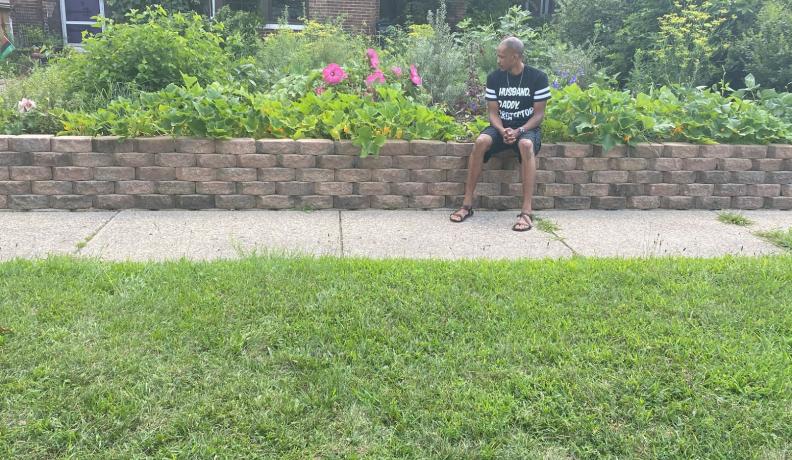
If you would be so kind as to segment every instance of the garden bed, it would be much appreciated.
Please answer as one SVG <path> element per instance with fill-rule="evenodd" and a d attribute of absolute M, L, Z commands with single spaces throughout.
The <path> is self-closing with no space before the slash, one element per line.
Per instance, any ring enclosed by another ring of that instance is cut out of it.
<path fill-rule="evenodd" d="M 220 140 L 164 137 L 136 138 L 23 135 L 0 137 L 0 209 L 191 209 L 355 209 L 446 208 L 460 206 L 472 144 L 434 141 L 387 141 L 378 156 L 360 157 L 360 148 L 348 141 L 249 139 Z M 543 145 L 537 164 L 535 209 L 725 209 L 792 209 L 792 145 L 700 145 L 675 143 L 617 146 L 608 151 L 597 145 L 561 143 Z M 486 165 L 477 189 L 477 207 L 488 209 L 512 209 L 521 207 L 522 184 L 516 160 L 495 158 Z"/>

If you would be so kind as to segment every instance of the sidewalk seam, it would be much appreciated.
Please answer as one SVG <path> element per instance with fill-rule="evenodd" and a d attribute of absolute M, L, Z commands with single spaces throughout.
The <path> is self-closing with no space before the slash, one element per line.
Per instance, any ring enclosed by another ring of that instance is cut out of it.
<path fill-rule="evenodd" d="M 121 210 L 118 210 L 106 221 L 97 229 L 91 234 L 81 241 L 78 245 L 77 250 L 73 253 L 76 255 L 80 255 L 81 252 L 104 228 L 121 213 Z M 81 246 L 80 243 L 85 243 Z"/>
<path fill-rule="evenodd" d="M 339 231 L 340 253 L 340 257 L 344 257 L 344 237 L 343 233 L 342 216 L 342 210 L 338 210 Z"/>
<path fill-rule="evenodd" d="M 570 250 L 573 256 L 579 256 L 580 254 L 573 248 L 568 244 L 565 238 L 559 235 L 555 232 L 550 232 L 550 234 L 554 236 L 556 240 L 563 244 L 566 247 Z"/>

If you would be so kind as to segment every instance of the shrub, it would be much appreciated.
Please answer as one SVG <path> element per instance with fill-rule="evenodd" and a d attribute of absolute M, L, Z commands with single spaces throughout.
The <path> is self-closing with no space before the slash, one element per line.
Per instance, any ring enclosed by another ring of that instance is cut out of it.
<path fill-rule="evenodd" d="M 128 14 L 132 9 L 140 11 L 147 9 L 153 2 L 140 0 L 106 0 L 107 8 L 109 12 L 109 17 L 118 22 L 122 22 L 129 18 Z M 202 10 L 201 0 L 158 0 L 154 3 L 171 12 L 190 12 Z"/>
<path fill-rule="evenodd" d="M 768 87 L 780 90 L 792 90 L 792 8 L 792 2 L 787 1 L 769 0 L 761 9 L 754 27 L 743 35 L 736 47 L 736 53 L 744 67 L 745 71 L 753 74 L 759 82 Z"/>
<path fill-rule="evenodd" d="M 660 28 L 652 48 L 646 51 L 638 50 L 635 56 L 636 64 L 631 76 L 631 87 L 636 90 L 644 90 L 653 85 L 680 85 L 687 86 L 708 85 L 713 83 L 720 71 L 713 65 L 713 57 L 717 48 L 712 39 L 717 28 L 724 22 L 724 18 L 715 16 L 707 11 L 712 5 L 706 0 L 700 7 L 692 3 L 684 7 L 678 0 L 675 4 L 675 10 L 659 19 Z"/>
<path fill-rule="evenodd" d="M 261 15 L 252 12 L 244 11 L 234 11 L 227 5 L 222 7 L 214 18 L 214 22 L 223 25 L 214 29 L 219 36 L 223 39 L 224 47 L 234 56 L 238 58 L 250 56 L 255 56 L 259 49 L 261 40 L 260 35 L 260 29 L 264 24 Z"/>
<path fill-rule="evenodd" d="M 362 36 L 345 32 L 339 23 L 320 24 L 314 21 L 307 21 L 303 31 L 294 31 L 283 28 L 274 33 L 269 35 L 264 39 L 256 58 L 260 68 L 269 69 L 274 80 L 289 75 L 307 74 L 314 69 L 321 68 L 330 63 L 345 65 L 359 58 L 369 45 L 367 39 Z"/>
<path fill-rule="evenodd" d="M 72 90 L 89 93 L 112 92 L 123 86 L 149 91 L 155 91 L 175 82 L 180 82 L 182 73 L 193 75 L 203 83 L 227 78 L 229 56 L 221 47 L 221 39 L 206 27 L 204 22 L 199 15 L 175 13 L 170 16 L 161 6 L 128 14 L 129 23 L 121 24 L 105 19 L 105 31 L 97 35 L 85 38 L 83 45 L 85 53 L 76 53 L 67 60 L 62 60 L 59 65 L 65 66 Z"/>
<path fill-rule="evenodd" d="M 440 6 L 436 12 L 430 12 L 427 18 L 433 32 L 427 36 L 420 36 L 412 44 L 406 54 L 408 60 L 415 63 L 424 78 L 424 83 L 432 97 L 432 103 L 453 107 L 464 101 L 466 92 L 466 81 L 468 74 L 468 62 L 464 47 L 458 44 L 456 35 L 452 32 L 446 21 L 446 9 L 445 2 L 441 1 Z"/>

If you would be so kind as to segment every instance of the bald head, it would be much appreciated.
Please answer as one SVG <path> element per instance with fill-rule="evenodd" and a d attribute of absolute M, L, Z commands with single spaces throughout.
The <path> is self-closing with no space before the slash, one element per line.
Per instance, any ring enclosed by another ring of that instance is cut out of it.
<path fill-rule="evenodd" d="M 523 68 L 523 57 L 524 45 L 522 41 L 515 37 L 509 37 L 501 42 L 497 49 L 497 61 L 499 68 L 514 74 L 519 74 Z"/>
<path fill-rule="evenodd" d="M 513 52 L 522 57 L 524 49 L 524 43 L 519 39 L 513 36 L 505 39 L 500 43 L 500 47 L 503 47 L 505 50 Z"/>

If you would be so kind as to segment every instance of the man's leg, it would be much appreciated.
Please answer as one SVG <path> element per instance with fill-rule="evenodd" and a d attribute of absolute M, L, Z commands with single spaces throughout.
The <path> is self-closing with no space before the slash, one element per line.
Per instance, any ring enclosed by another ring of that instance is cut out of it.
<path fill-rule="evenodd" d="M 483 168 L 483 162 L 485 154 L 493 143 L 493 138 L 486 134 L 481 134 L 475 141 L 473 150 L 469 158 L 468 167 L 468 174 L 465 186 L 465 193 L 463 201 L 463 207 L 451 215 L 451 219 L 456 222 L 461 222 L 469 213 L 469 209 L 472 208 L 475 189 L 480 175 Z"/>
<path fill-rule="evenodd" d="M 533 224 L 529 217 L 523 214 L 532 214 L 532 202 L 535 183 L 536 165 L 533 140 L 527 139 L 521 139 L 518 144 L 521 161 L 521 171 L 523 186 L 523 201 L 521 215 L 518 219 L 515 230 L 522 230 L 530 228 Z"/>
<path fill-rule="evenodd" d="M 468 167 L 468 174 L 465 186 L 465 193 L 463 205 L 472 206 L 476 186 L 483 167 L 483 162 L 486 151 L 493 145 L 493 139 L 488 135 L 482 134 L 475 140 L 474 148 L 469 158 Z"/>

